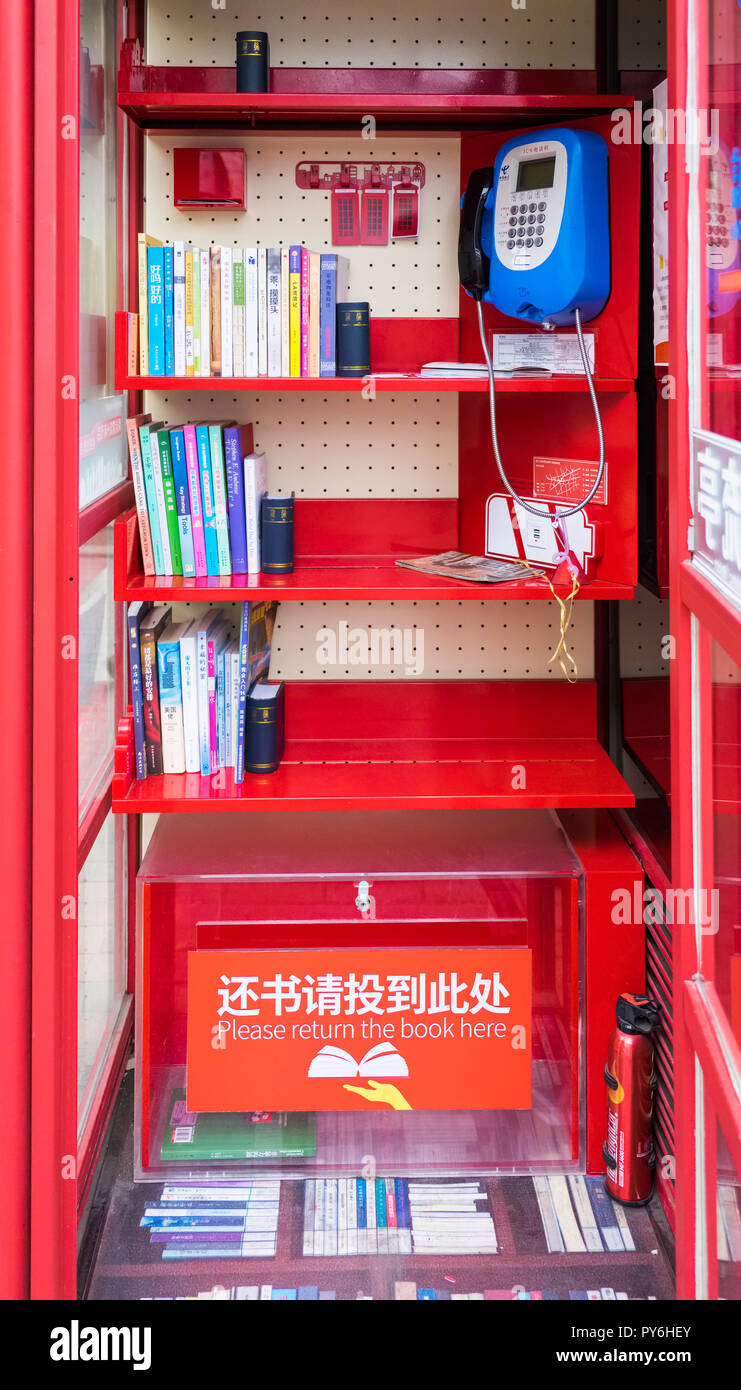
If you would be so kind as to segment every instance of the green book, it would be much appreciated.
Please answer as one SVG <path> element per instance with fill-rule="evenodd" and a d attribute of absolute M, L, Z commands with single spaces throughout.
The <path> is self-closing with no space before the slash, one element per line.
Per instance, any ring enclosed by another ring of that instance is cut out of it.
<path fill-rule="evenodd" d="M 223 424 L 209 425 L 209 441 L 211 458 L 219 576 L 231 575 L 232 569 L 228 515 L 228 504 L 223 441 Z"/>
<path fill-rule="evenodd" d="M 182 575 L 183 571 L 173 467 L 169 430 L 162 428 L 157 433 L 161 470 L 173 575 Z"/>
<path fill-rule="evenodd" d="M 262 1160 L 269 1159 L 314 1157 L 316 1153 L 316 1119 L 312 1112 L 281 1112 L 187 1113 L 185 1106 L 185 1089 L 175 1089 L 172 1093 L 161 1149 L 162 1160 L 197 1161 Z"/>

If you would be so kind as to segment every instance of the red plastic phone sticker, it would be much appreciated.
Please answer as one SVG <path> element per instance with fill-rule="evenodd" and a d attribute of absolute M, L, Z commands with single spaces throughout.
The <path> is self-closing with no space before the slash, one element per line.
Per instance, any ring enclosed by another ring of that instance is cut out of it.
<path fill-rule="evenodd" d="M 361 212 L 361 245 L 386 245 L 388 241 L 389 215 L 389 199 L 387 190 L 382 188 L 365 189 L 362 195 Z"/>
<path fill-rule="evenodd" d="M 418 236 L 419 228 L 419 191 L 416 186 L 409 184 L 398 184 L 394 186 L 393 199 L 393 210 L 392 239 L 413 238 Z"/>
<path fill-rule="evenodd" d="M 332 190 L 331 209 L 332 244 L 336 246 L 358 245 L 360 241 L 359 220 L 359 194 L 356 188 L 343 188 L 339 187 Z"/>
<path fill-rule="evenodd" d="M 586 496 L 596 480 L 598 462 L 573 459 L 560 459 L 535 456 L 533 462 L 534 496 L 563 504 L 573 505 Z M 608 466 L 606 462 L 602 481 L 591 503 L 607 504 L 607 490 Z"/>
<path fill-rule="evenodd" d="M 190 1111 L 253 1111 L 267 1105 L 281 1111 L 529 1109 L 531 1105 L 532 950 L 505 948 L 341 948 L 286 951 L 188 951 L 187 1104 Z"/>

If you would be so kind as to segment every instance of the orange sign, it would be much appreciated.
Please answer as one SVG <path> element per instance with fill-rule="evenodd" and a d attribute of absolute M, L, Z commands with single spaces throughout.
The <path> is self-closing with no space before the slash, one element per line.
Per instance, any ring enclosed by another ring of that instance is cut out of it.
<path fill-rule="evenodd" d="M 511 948 L 351 948 L 296 951 L 193 951 L 188 953 L 187 1108 L 191 1111 L 292 1110 L 341 1111 L 372 1107 L 415 1110 L 528 1109 L 531 1105 L 531 950 Z"/>

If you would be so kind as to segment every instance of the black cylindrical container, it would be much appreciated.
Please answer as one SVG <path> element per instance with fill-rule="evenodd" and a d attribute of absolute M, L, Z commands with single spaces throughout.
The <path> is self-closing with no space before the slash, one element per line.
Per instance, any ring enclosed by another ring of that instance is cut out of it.
<path fill-rule="evenodd" d="M 261 572 L 265 574 L 286 574 L 294 571 L 294 498 L 293 494 L 289 497 L 263 495 L 261 510 Z"/>
<path fill-rule="evenodd" d="M 337 303 L 337 376 L 361 377 L 370 374 L 369 320 L 370 316 L 368 302 Z"/>
<path fill-rule="evenodd" d="M 237 52 L 236 63 L 236 92 L 267 92 L 269 88 L 269 40 L 267 32 L 257 31 L 239 31 L 236 35 Z"/>

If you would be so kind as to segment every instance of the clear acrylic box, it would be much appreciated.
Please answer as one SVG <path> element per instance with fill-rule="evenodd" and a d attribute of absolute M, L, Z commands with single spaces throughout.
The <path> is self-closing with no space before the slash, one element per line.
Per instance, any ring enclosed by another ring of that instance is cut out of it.
<path fill-rule="evenodd" d="M 247 1170 L 297 1177 L 359 1174 L 370 1161 L 385 1175 L 484 1174 L 584 1171 L 584 1073 L 581 1042 L 582 1006 L 579 983 L 583 947 L 584 871 L 555 814 L 549 811 L 434 811 L 287 812 L 280 815 L 198 814 L 159 817 L 137 879 L 137 970 L 135 1175 L 140 1179 L 234 1178 Z M 185 1087 L 188 953 L 219 950 L 285 952 L 287 969 L 293 952 L 317 948 L 353 948 L 496 948 L 532 953 L 531 1104 L 519 1109 L 398 1110 L 373 1107 L 357 1110 L 315 1110 L 315 1153 L 269 1158 L 163 1158 L 163 1144 L 173 1154 L 172 1093 Z"/>

